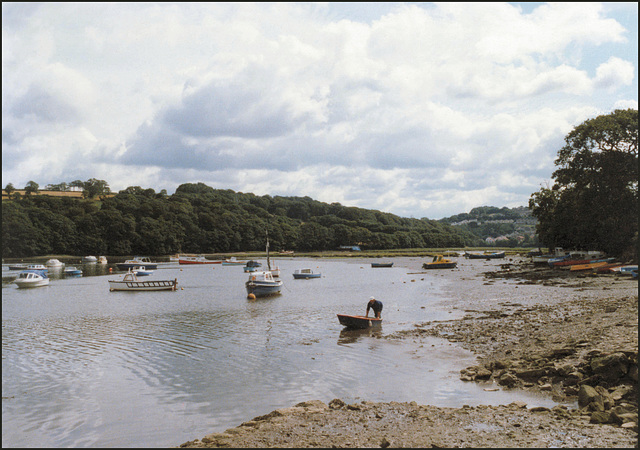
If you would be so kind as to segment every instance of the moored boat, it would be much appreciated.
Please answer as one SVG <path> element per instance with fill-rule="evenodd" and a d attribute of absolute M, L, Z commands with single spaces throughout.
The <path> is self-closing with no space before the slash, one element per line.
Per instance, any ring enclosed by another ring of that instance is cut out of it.
<path fill-rule="evenodd" d="M 30 270 L 27 270 L 20 272 L 14 282 L 19 288 L 30 288 L 48 285 L 49 283 L 49 279 L 44 271 Z"/>
<path fill-rule="evenodd" d="M 81 262 L 84 264 L 92 264 L 97 263 L 97 259 L 95 256 L 89 255 L 90 256 L 85 256 L 83 257 Z"/>
<path fill-rule="evenodd" d="M 579 271 L 595 269 L 602 267 L 608 264 L 614 260 L 614 258 L 606 258 L 608 259 L 594 260 L 587 263 L 571 265 L 570 267 L 570 271 Z"/>
<path fill-rule="evenodd" d="M 55 268 L 59 268 L 64 266 L 64 263 L 63 263 L 57 259 L 50 259 L 46 262 L 46 266 L 48 267 Z"/>
<path fill-rule="evenodd" d="M 74 266 L 67 266 L 64 270 L 64 275 L 67 276 L 78 276 L 82 275 L 82 270 L 81 270 Z"/>
<path fill-rule="evenodd" d="M 313 269 L 308 268 L 305 268 L 301 269 L 296 269 L 293 274 L 294 279 L 304 279 L 319 278 L 321 277 L 321 273 L 317 273 L 312 270 Z"/>
<path fill-rule="evenodd" d="M 622 265 L 622 266 L 612 269 L 613 272 L 617 274 L 624 275 L 629 275 L 633 276 L 633 272 L 637 273 L 638 267 L 637 265 Z"/>
<path fill-rule="evenodd" d="M 273 274 L 269 271 L 257 271 L 250 274 L 248 280 L 245 284 L 245 286 L 248 296 L 262 297 L 278 294 L 281 292 L 283 281 L 274 279 Z"/>
<path fill-rule="evenodd" d="M 116 265 L 119 270 L 128 270 L 133 268 L 137 266 L 143 266 L 149 270 L 153 270 L 157 269 L 157 263 L 151 262 L 150 257 L 143 257 L 135 256 L 133 259 L 127 260 L 123 263 L 117 263 Z"/>
<path fill-rule="evenodd" d="M 249 260 L 243 268 L 244 272 L 256 272 L 263 265 L 257 261 L 253 260 Z"/>
<path fill-rule="evenodd" d="M 337 314 L 339 322 L 344 326 L 348 328 L 359 329 L 364 329 L 372 327 L 379 327 L 382 323 L 382 319 L 378 318 L 361 316 L 355 315 Z"/>
<path fill-rule="evenodd" d="M 181 255 L 178 262 L 182 265 L 203 264 L 220 264 L 223 262 L 220 260 L 210 260 L 206 258 L 206 257 L 202 255 L 192 256 Z"/>
<path fill-rule="evenodd" d="M 98 259 L 97 263 L 100 264 L 108 264 L 108 261 L 106 257 L 104 256 L 99 256 Z"/>
<path fill-rule="evenodd" d="M 47 272 L 48 270 L 49 269 L 45 266 L 41 264 L 28 264 L 25 270 L 30 270 Z"/>
<path fill-rule="evenodd" d="M 171 280 L 158 280 L 140 281 L 133 272 L 127 272 L 124 276 L 122 280 L 109 280 L 109 291 L 153 291 L 168 290 L 175 291 L 177 288 L 177 279 Z"/>
<path fill-rule="evenodd" d="M 222 265 L 225 266 L 239 266 L 244 265 L 248 262 L 246 261 L 237 260 L 235 257 L 231 257 L 222 261 Z"/>
<path fill-rule="evenodd" d="M 448 258 L 446 258 L 442 255 L 436 255 L 431 262 L 422 264 L 423 269 L 449 269 L 457 267 L 457 261 L 454 261 Z"/>
<path fill-rule="evenodd" d="M 144 266 L 134 266 L 131 270 L 131 272 L 135 274 L 137 276 L 148 276 L 154 273 L 153 272 L 153 271 L 148 269 Z"/>
<path fill-rule="evenodd" d="M 8 267 L 9 270 L 24 270 L 27 268 L 27 264 L 22 263 L 19 263 L 15 264 L 9 264 Z"/>
<path fill-rule="evenodd" d="M 392 267 L 394 263 L 392 262 L 383 262 L 379 263 L 371 263 L 371 267 L 374 268 L 388 268 Z"/>
<path fill-rule="evenodd" d="M 486 252 L 481 254 L 465 252 L 463 257 L 470 259 L 497 259 L 504 258 L 505 256 L 505 252 L 503 251 L 501 252 Z"/>

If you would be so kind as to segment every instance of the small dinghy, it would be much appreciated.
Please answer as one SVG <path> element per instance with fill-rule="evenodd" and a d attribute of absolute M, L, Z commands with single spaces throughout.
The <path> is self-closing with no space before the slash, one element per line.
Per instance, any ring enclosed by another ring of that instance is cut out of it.
<path fill-rule="evenodd" d="M 340 324 L 348 328 L 357 329 L 364 329 L 372 327 L 379 327 L 382 323 L 382 319 L 371 317 L 359 316 L 355 315 L 337 314 Z"/>

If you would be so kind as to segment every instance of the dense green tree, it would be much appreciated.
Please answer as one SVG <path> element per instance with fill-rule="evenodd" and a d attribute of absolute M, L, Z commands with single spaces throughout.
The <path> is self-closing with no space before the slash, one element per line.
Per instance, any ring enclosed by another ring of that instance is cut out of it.
<path fill-rule="evenodd" d="M 33 224 L 29 216 L 27 206 L 15 202 L 2 201 L 2 257 L 24 257 L 35 256 L 41 254 L 45 254 L 41 244 L 45 239 L 41 229 Z"/>
<path fill-rule="evenodd" d="M 39 184 L 33 181 L 29 181 L 25 187 L 25 194 L 28 195 L 39 192 Z"/>
<path fill-rule="evenodd" d="M 7 193 L 8 197 L 11 197 L 12 193 L 16 190 L 13 185 L 12 183 L 8 183 L 5 188 L 5 192 Z"/>
<path fill-rule="evenodd" d="M 620 255 L 634 251 L 637 244 L 638 218 L 638 157 L 637 150 L 638 128 L 638 110 L 620 110 L 585 121 L 568 134 L 555 162 L 557 168 L 553 175 L 555 181 L 552 189 L 544 188 L 530 197 L 529 205 L 539 222 L 538 234 L 545 246 L 599 250 L 614 255 Z"/>
<path fill-rule="evenodd" d="M 107 182 L 103 180 L 99 180 L 94 178 L 92 178 L 83 183 L 83 197 L 88 198 L 94 198 L 99 196 L 108 194 L 111 192 Z"/>

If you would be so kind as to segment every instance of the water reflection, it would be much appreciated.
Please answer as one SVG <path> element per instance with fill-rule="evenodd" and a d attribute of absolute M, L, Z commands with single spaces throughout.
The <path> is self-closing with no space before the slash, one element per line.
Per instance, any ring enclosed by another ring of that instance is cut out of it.
<path fill-rule="evenodd" d="M 381 326 L 376 328 L 354 329 L 345 328 L 340 332 L 339 337 L 337 343 L 339 345 L 347 345 L 352 344 L 356 342 L 360 339 L 365 337 L 372 338 L 378 338 L 383 337 L 382 328 Z"/>

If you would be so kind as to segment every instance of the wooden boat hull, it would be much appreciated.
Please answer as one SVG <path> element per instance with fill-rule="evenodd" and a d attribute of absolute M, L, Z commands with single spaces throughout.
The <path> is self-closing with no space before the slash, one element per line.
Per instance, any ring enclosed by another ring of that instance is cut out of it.
<path fill-rule="evenodd" d="M 591 261 L 590 263 L 573 265 L 570 266 L 570 271 L 581 271 L 595 269 L 605 266 L 612 262 L 614 258 L 608 258 L 605 260 L 601 260 Z"/>
<path fill-rule="evenodd" d="M 394 263 L 392 262 L 390 263 L 371 263 L 371 267 L 374 268 L 388 268 L 392 267 Z"/>
<path fill-rule="evenodd" d="M 466 253 L 465 256 L 469 259 L 497 259 L 504 258 L 505 256 L 505 252 L 500 252 L 496 253 L 486 254 L 482 254 Z"/>
<path fill-rule="evenodd" d="M 424 263 L 423 266 L 424 269 L 449 269 L 456 268 L 457 266 L 457 262 L 454 262 L 450 263 Z"/>
<path fill-rule="evenodd" d="M 377 327 L 381 326 L 382 320 L 376 318 L 353 315 L 337 314 L 339 322 L 344 326 L 348 328 L 357 329 L 364 329 L 372 327 Z"/>
<path fill-rule="evenodd" d="M 109 280 L 109 287 L 110 291 L 159 291 L 168 290 L 175 291 L 177 288 L 177 280 L 167 280 L 145 281 L 115 281 Z"/>

